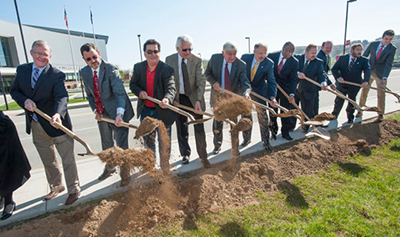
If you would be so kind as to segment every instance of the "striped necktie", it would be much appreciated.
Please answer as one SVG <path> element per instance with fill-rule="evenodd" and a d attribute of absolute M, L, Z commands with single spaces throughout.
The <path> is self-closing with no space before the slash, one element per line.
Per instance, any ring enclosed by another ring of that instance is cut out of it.
<path fill-rule="evenodd" d="M 34 68 L 34 72 L 32 76 L 31 85 L 31 86 L 33 90 L 35 86 L 39 77 L 39 70 L 38 68 Z"/>

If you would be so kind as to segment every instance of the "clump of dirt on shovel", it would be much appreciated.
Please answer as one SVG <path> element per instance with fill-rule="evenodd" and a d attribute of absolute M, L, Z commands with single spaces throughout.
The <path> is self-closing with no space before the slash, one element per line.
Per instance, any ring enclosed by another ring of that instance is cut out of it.
<path fill-rule="evenodd" d="M 287 112 L 276 114 L 277 117 L 285 118 L 290 117 L 298 116 L 302 116 L 302 115 L 300 111 L 296 109 L 291 109 L 293 110 L 290 110 Z"/>
<path fill-rule="evenodd" d="M 233 120 L 237 118 L 238 116 L 243 115 L 250 115 L 252 110 L 252 104 L 250 101 L 243 97 L 235 96 L 233 97 L 225 95 L 226 96 L 215 96 L 216 100 L 213 109 L 214 116 L 216 120 L 221 121 L 228 119 Z"/>
<path fill-rule="evenodd" d="M 320 122 L 327 120 L 332 120 L 336 119 L 336 116 L 330 113 L 324 112 L 323 113 L 316 115 L 313 120 L 316 121 L 322 121 Z"/>

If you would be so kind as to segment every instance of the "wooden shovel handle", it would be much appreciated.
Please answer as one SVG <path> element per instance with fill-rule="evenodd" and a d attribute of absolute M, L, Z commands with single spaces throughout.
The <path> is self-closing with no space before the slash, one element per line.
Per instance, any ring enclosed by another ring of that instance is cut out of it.
<path fill-rule="evenodd" d="M 251 94 L 256 97 L 267 102 L 271 104 L 272 102 L 272 101 L 258 94 L 253 91 L 251 91 Z M 285 112 L 285 113 L 289 111 L 289 110 L 277 103 L 278 104 L 276 104 L 278 108 Z"/>
<path fill-rule="evenodd" d="M 189 117 L 189 120 L 193 121 L 195 120 L 193 116 L 189 113 L 173 106 L 169 104 L 164 104 L 164 106 L 173 111 L 177 113 L 187 117 L 188 119 Z M 146 96 L 146 100 L 147 99 L 157 104 L 160 104 L 161 101 L 152 97 Z"/>
<path fill-rule="evenodd" d="M 300 109 L 298 105 L 295 102 L 291 104 L 294 106 L 295 106 L 296 109 L 300 111 L 307 120 L 311 120 L 304 112 L 304 111 Z M 285 97 L 289 100 L 290 96 L 278 85 L 280 84 L 277 84 L 277 87 Z"/>
<path fill-rule="evenodd" d="M 138 126 L 133 125 L 125 122 L 120 122 L 119 124 L 124 127 L 129 128 L 138 129 Z M 115 120 L 114 120 L 107 118 L 102 117 L 101 120 L 109 123 L 115 124 Z"/>
<path fill-rule="evenodd" d="M 196 111 L 194 108 L 186 106 L 181 104 L 177 104 L 177 108 L 178 106 L 179 108 L 191 111 L 195 113 L 197 112 L 197 113 L 211 117 L 215 117 L 213 116 L 215 115 L 201 111 Z"/>

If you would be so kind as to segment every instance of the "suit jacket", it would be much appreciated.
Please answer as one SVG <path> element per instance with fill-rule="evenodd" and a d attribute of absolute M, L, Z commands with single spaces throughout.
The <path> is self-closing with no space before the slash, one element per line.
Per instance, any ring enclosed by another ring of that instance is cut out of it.
<path fill-rule="evenodd" d="M 237 57 L 233 63 L 232 62 L 232 67 L 230 73 L 232 92 L 242 95 L 250 93 L 250 81 L 247 77 L 246 72 L 246 63 Z M 205 74 L 207 81 L 213 86 L 217 81 L 222 87 L 222 69 L 224 58 L 222 54 L 214 54 L 209 61 L 206 69 Z M 211 96 L 210 103 L 213 107 L 214 99 L 214 94 L 219 93 L 212 88 L 211 92 Z"/>
<path fill-rule="evenodd" d="M 382 79 L 384 77 L 388 77 L 391 71 L 392 65 L 394 58 L 395 53 L 397 48 L 391 43 L 387 45 L 381 53 L 380 57 L 376 61 L 376 53 L 378 46 L 379 48 L 380 41 L 375 41 L 370 43 L 365 51 L 364 50 L 363 56 L 368 57 L 369 55 L 369 60 L 371 67 L 371 68 L 375 69 L 375 71 L 378 77 Z"/>
<path fill-rule="evenodd" d="M 105 110 L 112 119 L 116 118 L 117 112 L 117 108 L 121 107 L 125 109 L 123 119 L 126 123 L 133 118 L 134 114 L 133 110 L 132 105 L 127 95 L 121 78 L 118 69 L 113 65 L 103 60 L 102 60 L 100 65 L 98 78 L 99 84 L 100 96 Z M 86 66 L 80 70 L 80 74 L 84 83 L 88 101 L 92 110 L 95 110 L 95 99 L 94 94 L 93 71 L 90 66 Z"/>
<path fill-rule="evenodd" d="M 328 76 L 328 72 L 330 69 L 328 59 L 325 53 L 321 50 L 317 53 L 317 58 L 321 59 L 323 62 L 323 66 L 325 73 L 327 84 L 329 85 L 334 84 L 331 81 Z"/>
<path fill-rule="evenodd" d="M 24 103 L 26 99 L 30 99 L 36 104 L 37 108 L 52 117 L 56 112 L 61 115 L 62 124 L 69 129 L 72 130 L 72 124 L 67 110 L 68 94 L 65 88 L 64 79 L 65 81 L 65 74 L 59 70 L 54 68 L 49 64 L 44 68 L 37 81 L 33 90 L 31 86 L 32 68 L 32 63 L 24 64 L 17 67 L 17 73 L 10 92 L 11 96 L 18 104 L 22 108 L 24 108 Z M 46 120 L 39 115 L 37 115 L 38 121 L 46 133 L 51 137 L 57 137 L 65 134 L 63 131 L 54 127 Z M 33 113 L 25 109 L 26 127 L 26 132 L 30 134 Z"/>
<path fill-rule="evenodd" d="M 200 101 L 202 110 L 205 111 L 205 102 L 204 97 L 206 80 L 205 80 L 203 64 L 202 63 L 202 59 L 192 54 L 191 54 L 187 61 L 187 66 L 191 91 L 192 92 L 189 98 L 193 106 L 195 105 L 196 101 Z M 166 64 L 170 66 L 174 69 L 175 87 L 177 92 L 174 100 L 179 102 L 180 82 L 179 74 L 178 53 L 176 53 L 171 55 L 166 58 Z"/>
<path fill-rule="evenodd" d="M 293 56 L 288 59 L 287 59 L 280 72 L 279 74 L 278 72 L 279 58 L 281 52 L 275 52 L 277 53 L 272 53 L 268 55 L 268 59 L 269 58 L 273 61 L 275 66 L 274 68 L 274 72 L 277 83 L 281 86 L 284 91 L 289 94 L 295 94 L 296 89 L 298 82 L 297 74 L 299 66 L 299 64 L 298 60 L 294 57 Z"/>
<path fill-rule="evenodd" d="M 249 79 L 252 91 L 267 98 L 273 96 L 271 97 L 276 97 L 277 90 L 276 81 L 274 74 L 274 64 L 272 60 L 268 58 L 266 58 L 261 62 L 259 64 L 255 75 L 252 82 L 251 78 L 252 63 L 254 59 L 254 54 L 245 54 L 240 58 L 246 63 L 247 67 L 246 74 Z M 265 104 L 265 101 L 257 99 L 258 102 Z"/>
<path fill-rule="evenodd" d="M 174 77 L 174 72 L 173 68 L 167 65 L 160 60 L 156 69 L 154 81 L 154 98 L 161 100 L 167 98 L 171 104 L 175 98 L 176 92 Z M 145 61 L 135 64 L 133 69 L 133 73 L 132 77 L 130 81 L 130 89 L 137 97 L 141 91 L 147 91 L 147 59 Z M 166 126 L 172 125 L 176 118 L 177 114 L 169 109 L 163 109 L 156 104 L 156 109 L 159 116 Z M 145 100 L 139 98 L 137 108 L 137 116 L 140 116 L 145 104 Z"/>
<path fill-rule="evenodd" d="M 342 77 L 346 81 L 348 81 L 360 84 L 364 82 L 369 82 L 371 74 L 371 68 L 368 60 L 366 57 L 362 56 L 355 61 L 350 72 L 348 69 L 350 57 L 351 55 L 347 54 L 339 57 L 338 61 L 334 65 L 332 69 L 332 73 L 336 80 L 336 84 L 339 89 L 344 88 L 354 92 L 358 92 L 361 87 L 344 84 L 337 81 L 337 78 Z M 364 79 L 362 79 L 362 72 L 364 72 Z"/>
<path fill-rule="evenodd" d="M 323 61 L 318 58 L 313 59 L 315 60 L 310 61 L 304 73 L 307 77 L 319 83 L 320 84 L 326 81 L 326 74 L 323 68 Z M 313 99 L 320 89 L 321 88 L 304 79 L 299 79 L 299 91 L 303 94 L 305 99 L 309 100 Z M 305 56 L 304 54 L 302 55 L 295 55 L 298 57 L 299 63 L 299 71 L 302 73 L 305 62 Z"/>

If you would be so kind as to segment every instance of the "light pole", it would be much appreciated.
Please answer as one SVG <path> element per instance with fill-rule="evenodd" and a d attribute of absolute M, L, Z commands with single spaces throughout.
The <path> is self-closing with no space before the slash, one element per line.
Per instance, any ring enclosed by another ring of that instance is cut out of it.
<path fill-rule="evenodd" d="M 357 1 L 358 0 L 347 0 L 346 12 L 345 27 L 344 39 L 343 50 L 343 54 L 345 54 L 346 43 L 347 29 L 348 13 L 348 11 L 349 3 Z"/>
<path fill-rule="evenodd" d="M 248 50 L 250 54 L 250 37 L 246 37 L 244 38 L 248 40 Z"/>
<path fill-rule="evenodd" d="M 16 0 L 14 0 L 15 7 L 18 21 L 21 37 L 23 45 L 24 52 L 26 61 L 27 64 L 28 62 L 28 57 L 26 49 L 24 37 L 22 28 L 20 19 L 19 14 L 18 8 Z"/>
<path fill-rule="evenodd" d="M 141 61 L 143 61 L 142 56 L 141 41 L 140 39 L 141 35 L 139 34 L 136 36 L 138 37 L 139 45 L 140 57 Z"/>
<path fill-rule="evenodd" d="M 198 54 L 201 59 L 201 53 L 198 53 Z"/>

